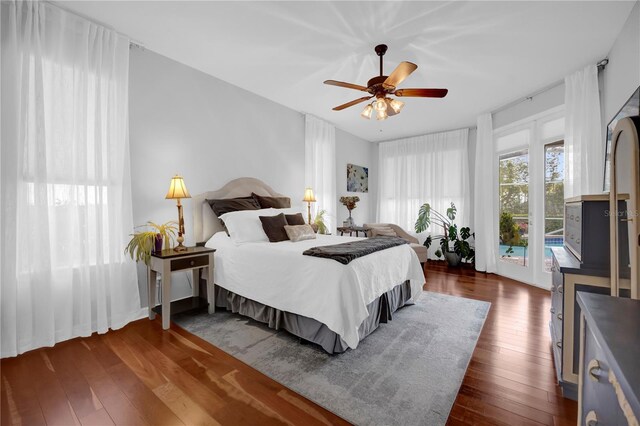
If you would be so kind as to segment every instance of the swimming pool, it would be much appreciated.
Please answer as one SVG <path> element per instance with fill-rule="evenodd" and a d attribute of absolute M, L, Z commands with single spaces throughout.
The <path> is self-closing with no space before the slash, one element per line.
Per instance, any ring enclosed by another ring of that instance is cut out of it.
<path fill-rule="evenodd" d="M 551 248 L 554 247 L 559 247 L 563 245 L 563 237 L 546 237 L 545 240 L 545 257 L 552 257 Z M 516 246 L 512 246 L 513 253 L 509 253 L 511 257 L 525 257 L 529 251 L 528 247 Z M 507 250 L 511 246 L 499 244 L 499 256 L 507 256 Z"/>

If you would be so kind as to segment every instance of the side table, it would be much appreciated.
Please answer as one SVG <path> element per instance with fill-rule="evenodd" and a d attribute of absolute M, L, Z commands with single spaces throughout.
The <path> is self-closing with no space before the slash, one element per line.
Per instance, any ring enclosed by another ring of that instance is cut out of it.
<path fill-rule="evenodd" d="M 354 227 L 337 227 L 337 231 L 340 232 L 340 236 L 343 236 L 344 233 L 349 233 L 349 237 L 350 236 L 355 232 L 357 238 L 359 236 L 359 232 L 362 232 L 365 237 L 368 237 L 368 232 L 372 229 L 364 227 L 352 226 Z"/>
<path fill-rule="evenodd" d="M 215 249 L 204 247 L 187 247 L 187 250 L 178 252 L 170 249 L 151 255 L 150 264 L 147 268 L 147 272 L 149 307 L 149 319 L 155 319 L 155 312 L 151 309 L 155 308 L 156 301 L 155 282 L 156 284 L 157 273 L 161 273 L 162 285 L 162 329 L 169 329 L 170 325 L 171 290 L 171 272 L 192 270 L 192 291 L 193 297 L 199 297 L 200 275 L 200 269 L 206 269 L 208 310 L 210 314 L 215 311 L 214 290 L 214 255 Z"/>

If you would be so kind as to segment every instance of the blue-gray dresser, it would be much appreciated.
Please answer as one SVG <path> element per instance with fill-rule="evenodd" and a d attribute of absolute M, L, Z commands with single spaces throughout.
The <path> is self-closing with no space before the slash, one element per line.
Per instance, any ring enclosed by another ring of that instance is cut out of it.
<path fill-rule="evenodd" d="M 578 292 L 577 300 L 581 310 L 580 332 L 581 338 L 579 388 L 579 425 L 592 426 L 638 426 L 640 411 L 640 301 L 590 293 Z"/>
<path fill-rule="evenodd" d="M 580 291 L 603 294 L 611 294 L 609 235 L 609 219 L 606 213 L 609 209 L 608 194 L 601 195 L 585 195 L 565 200 L 565 246 L 552 248 L 552 278 L 550 319 L 549 324 L 552 347 L 558 382 L 562 389 L 563 396 L 576 400 L 578 395 L 579 351 L 579 328 L 580 308 L 576 301 L 576 293 Z M 626 247 L 628 243 L 626 222 L 622 222 L 619 230 L 621 247 Z M 628 279 L 620 290 L 620 295 L 629 296 Z M 628 250 L 620 249 L 623 263 L 628 264 Z M 622 272 L 628 277 L 628 269 Z M 620 208 L 624 211 L 624 206 L 621 201 Z"/>

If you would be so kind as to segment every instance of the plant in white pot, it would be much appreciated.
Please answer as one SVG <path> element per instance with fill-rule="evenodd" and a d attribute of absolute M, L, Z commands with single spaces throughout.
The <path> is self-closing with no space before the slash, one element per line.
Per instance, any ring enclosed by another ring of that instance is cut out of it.
<path fill-rule="evenodd" d="M 417 220 L 415 224 L 415 230 L 417 233 L 424 232 L 432 223 L 442 230 L 442 234 L 433 236 L 429 235 L 425 240 L 424 245 L 429 248 L 434 239 L 439 239 L 441 251 L 450 266 L 458 266 L 463 259 L 466 262 L 473 263 L 475 259 L 475 250 L 469 241 L 470 237 L 474 236 L 469 227 L 458 228 L 454 222 L 458 210 L 452 202 L 444 215 L 431 208 L 430 204 L 426 203 L 421 206 Z"/>

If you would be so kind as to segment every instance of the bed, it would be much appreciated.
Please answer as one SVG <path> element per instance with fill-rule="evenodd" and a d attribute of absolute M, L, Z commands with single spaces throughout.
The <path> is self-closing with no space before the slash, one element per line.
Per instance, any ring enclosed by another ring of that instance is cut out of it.
<path fill-rule="evenodd" d="M 407 245 L 396 246 L 358 258 L 345 265 L 333 260 L 301 255 L 308 248 L 359 240 L 363 238 L 323 235 L 317 235 L 316 239 L 296 242 L 286 241 L 272 243 L 263 241 L 238 244 L 229 237 L 206 200 L 245 197 L 254 194 L 276 197 L 284 196 L 256 178 L 240 178 L 230 182 L 220 189 L 193 197 L 194 224 L 194 240 L 215 250 L 214 286 L 208 286 L 210 312 L 219 307 L 252 318 L 275 329 L 283 329 L 296 336 L 319 345 L 328 353 L 339 353 L 356 348 L 361 341 L 381 324 L 391 320 L 394 312 L 403 306 L 415 303 L 422 291 L 424 276 L 415 252 Z"/>

